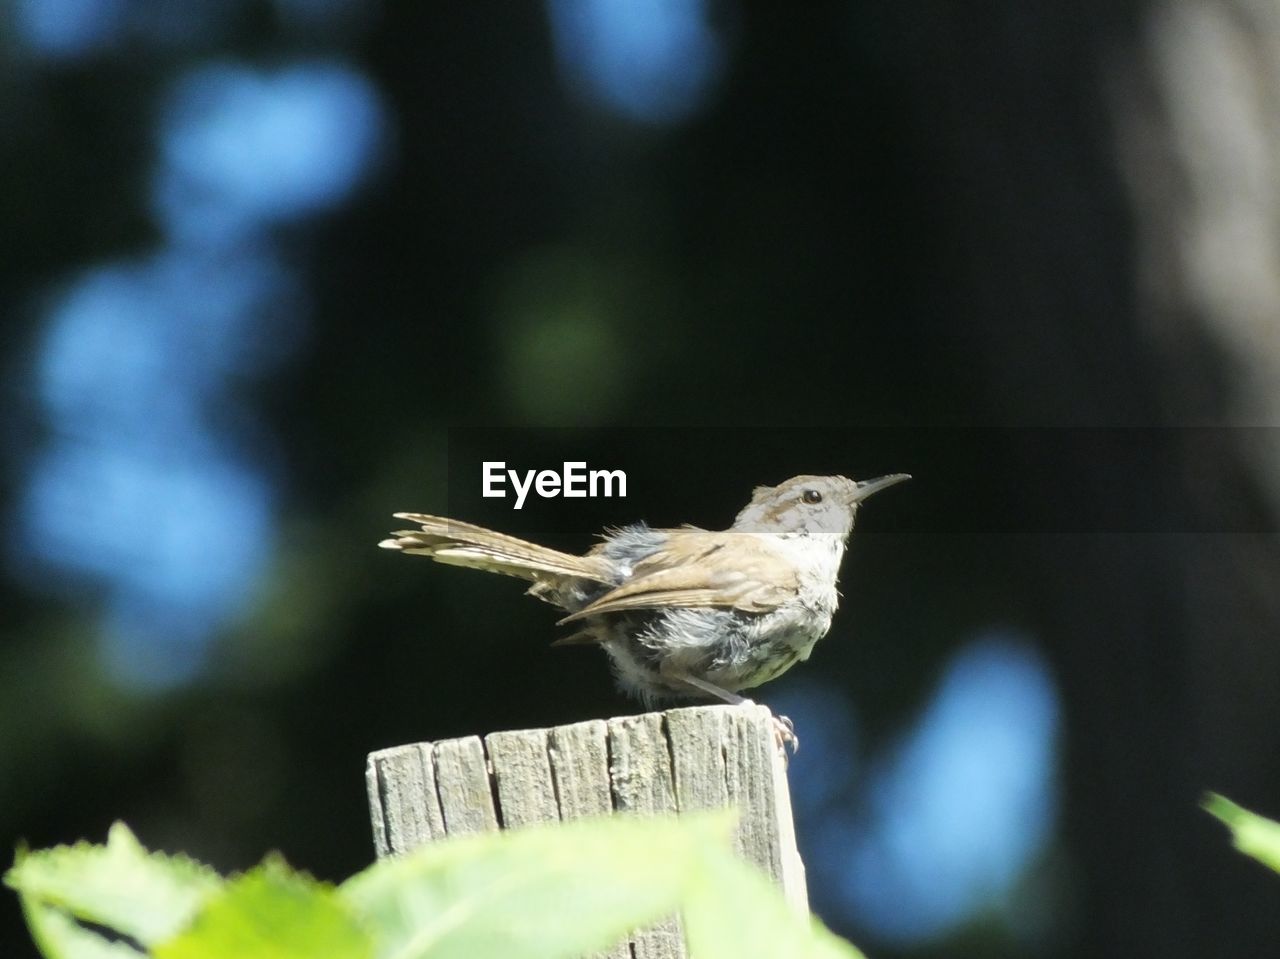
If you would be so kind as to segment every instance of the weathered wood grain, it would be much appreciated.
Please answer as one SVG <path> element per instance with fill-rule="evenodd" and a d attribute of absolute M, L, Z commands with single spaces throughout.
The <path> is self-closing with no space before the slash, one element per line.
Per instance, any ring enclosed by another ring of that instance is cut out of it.
<path fill-rule="evenodd" d="M 375 846 L 379 857 L 399 854 L 446 836 L 608 814 L 657 815 L 736 807 L 740 816 L 734 840 L 737 853 L 772 876 L 798 911 L 807 909 L 804 869 L 796 849 L 784 755 L 778 746 L 772 714 L 765 707 L 748 705 L 694 707 L 542 729 L 495 732 L 489 735 L 402 746 L 370 754 L 366 775 Z M 633 933 L 630 940 L 592 959 L 687 959 L 679 920 L 673 917 Z"/>
<path fill-rule="evenodd" d="M 601 719 L 553 728 L 549 734 L 549 757 L 559 805 L 560 818 L 565 821 L 608 814 L 613 811 L 612 789 L 609 774 L 609 755 L 606 723 Z"/>
<path fill-rule="evenodd" d="M 559 811 L 548 751 L 548 734 L 546 729 L 494 732 L 485 738 L 485 747 L 496 789 L 499 817 L 504 828 L 514 828 L 535 823 L 559 820 Z"/>
<path fill-rule="evenodd" d="M 611 759 L 610 772 L 615 808 L 618 812 L 645 815 L 673 813 L 677 811 L 670 751 L 665 728 L 665 716 L 659 712 L 635 716 L 614 718 L 607 722 Z M 632 950 L 636 959 L 684 959 L 686 953 L 683 933 L 678 918 L 673 915 L 639 931 L 632 936 Z"/>
<path fill-rule="evenodd" d="M 552 728 L 548 736 L 548 751 L 561 820 L 566 821 L 609 814 L 614 810 L 609 771 L 609 755 L 607 725 L 601 719 Z M 590 959 L 633 959 L 630 941 L 627 937 L 608 950 L 594 954 Z"/>
<path fill-rule="evenodd" d="M 380 751 L 370 755 L 366 775 L 374 828 L 375 842 L 379 856 L 403 853 L 446 835 L 445 826 L 438 799 L 431 744 L 413 744 Z"/>
<path fill-rule="evenodd" d="M 778 745 L 772 714 L 764 706 L 750 706 L 726 713 L 727 731 L 724 742 L 724 764 L 728 803 L 740 811 L 734 846 L 742 857 L 756 864 L 781 885 L 789 900 L 798 908 L 807 910 L 807 895 L 803 865 L 795 846 L 794 826 L 787 787 L 784 755 Z"/>
<path fill-rule="evenodd" d="M 480 737 L 468 737 L 435 743 L 433 753 L 435 762 L 436 784 L 447 835 L 462 835 L 497 829 L 498 823 L 489 770 Z"/>

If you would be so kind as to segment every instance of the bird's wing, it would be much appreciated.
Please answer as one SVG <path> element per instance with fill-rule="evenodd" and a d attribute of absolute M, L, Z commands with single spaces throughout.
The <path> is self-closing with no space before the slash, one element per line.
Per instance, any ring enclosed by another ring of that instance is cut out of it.
<path fill-rule="evenodd" d="M 680 607 L 730 608 L 748 612 L 766 612 L 776 608 L 795 596 L 798 585 L 795 569 L 785 556 L 762 537 L 742 533 L 683 529 L 663 531 L 668 535 L 662 547 L 636 564 L 630 579 L 559 622 L 567 623 L 593 616 L 632 610 Z"/>

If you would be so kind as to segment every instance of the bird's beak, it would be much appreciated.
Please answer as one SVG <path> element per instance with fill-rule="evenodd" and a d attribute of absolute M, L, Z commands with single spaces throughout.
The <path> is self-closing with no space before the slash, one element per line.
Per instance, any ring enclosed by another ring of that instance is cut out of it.
<path fill-rule="evenodd" d="M 856 488 L 850 499 L 850 503 L 857 503 L 882 490 L 912 478 L 909 474 L 893 474 L 856 483 Z"/>

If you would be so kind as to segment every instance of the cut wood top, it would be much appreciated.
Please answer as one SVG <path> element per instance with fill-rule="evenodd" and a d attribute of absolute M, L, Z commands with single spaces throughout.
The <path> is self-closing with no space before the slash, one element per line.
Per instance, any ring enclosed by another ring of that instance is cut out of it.
<path fill-rule="evenodd" d="M 614 813 L 649 815 L 734 807 L 740 812 L 735 842 L 738 853 L 774 878 L 797 908 L 808 908 L 803 867 L 796 849 L 784 755 L 777 741 L 773 717 L 765 706 L 716 706 L 684 708 L 541 729 L 496 732 L 484 736 L 412 744 L 378 751 L 368 756 L 367 783 L 376 850 L 380 857 L 401 853 L 446 836 Z"/>

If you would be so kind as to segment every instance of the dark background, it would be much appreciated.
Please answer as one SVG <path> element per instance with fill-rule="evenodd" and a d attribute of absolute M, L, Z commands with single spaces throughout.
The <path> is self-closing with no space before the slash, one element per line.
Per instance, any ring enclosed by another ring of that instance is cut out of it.
<path fill-rule="evenodd" d="M 5 574 L 0 589 L 0 843 L 99 840 L 119 817 L 151 847 L 184 850 L 230 871 L 273 849 L 324 878 L 341 879 L 372 859 L 362 780 L 367 752 L 400 743 L 629 712 L 593 651 L 549 649 L 554 615 L 505 581 L 375 551 L 396 510 L 445 512 L 580 551 L 602 526 L 629 521 L 724 526 L 757 486 L 803 472 L 916 476 L 865 507 L 843 577 L 844 608 L 812 659 L 758 696 L 795 719 L 804 745 L 791 774 L 813 905 L 829 924 L 876 956 L 1267 956 L 1280 941 L 1279 880 L 1237 854 L 1196 803 L 1208 789 L 1280 816 L 1280 542 L 1280 234 L 1277 27 L 1245 2 L 778 4 L 748 2 L 429 4 L 403 2 L 14 0 L 0 25 L 0 298 L 5 314 L 0 444 Z M 556 468 L 565 458 L 629 471 L 628 498 L 526 505 L 478 499 L 478 462 L 493 448 L 515 468 Z M 15 898 L 0 896 L 0 955 L 31 954 Z"/>

